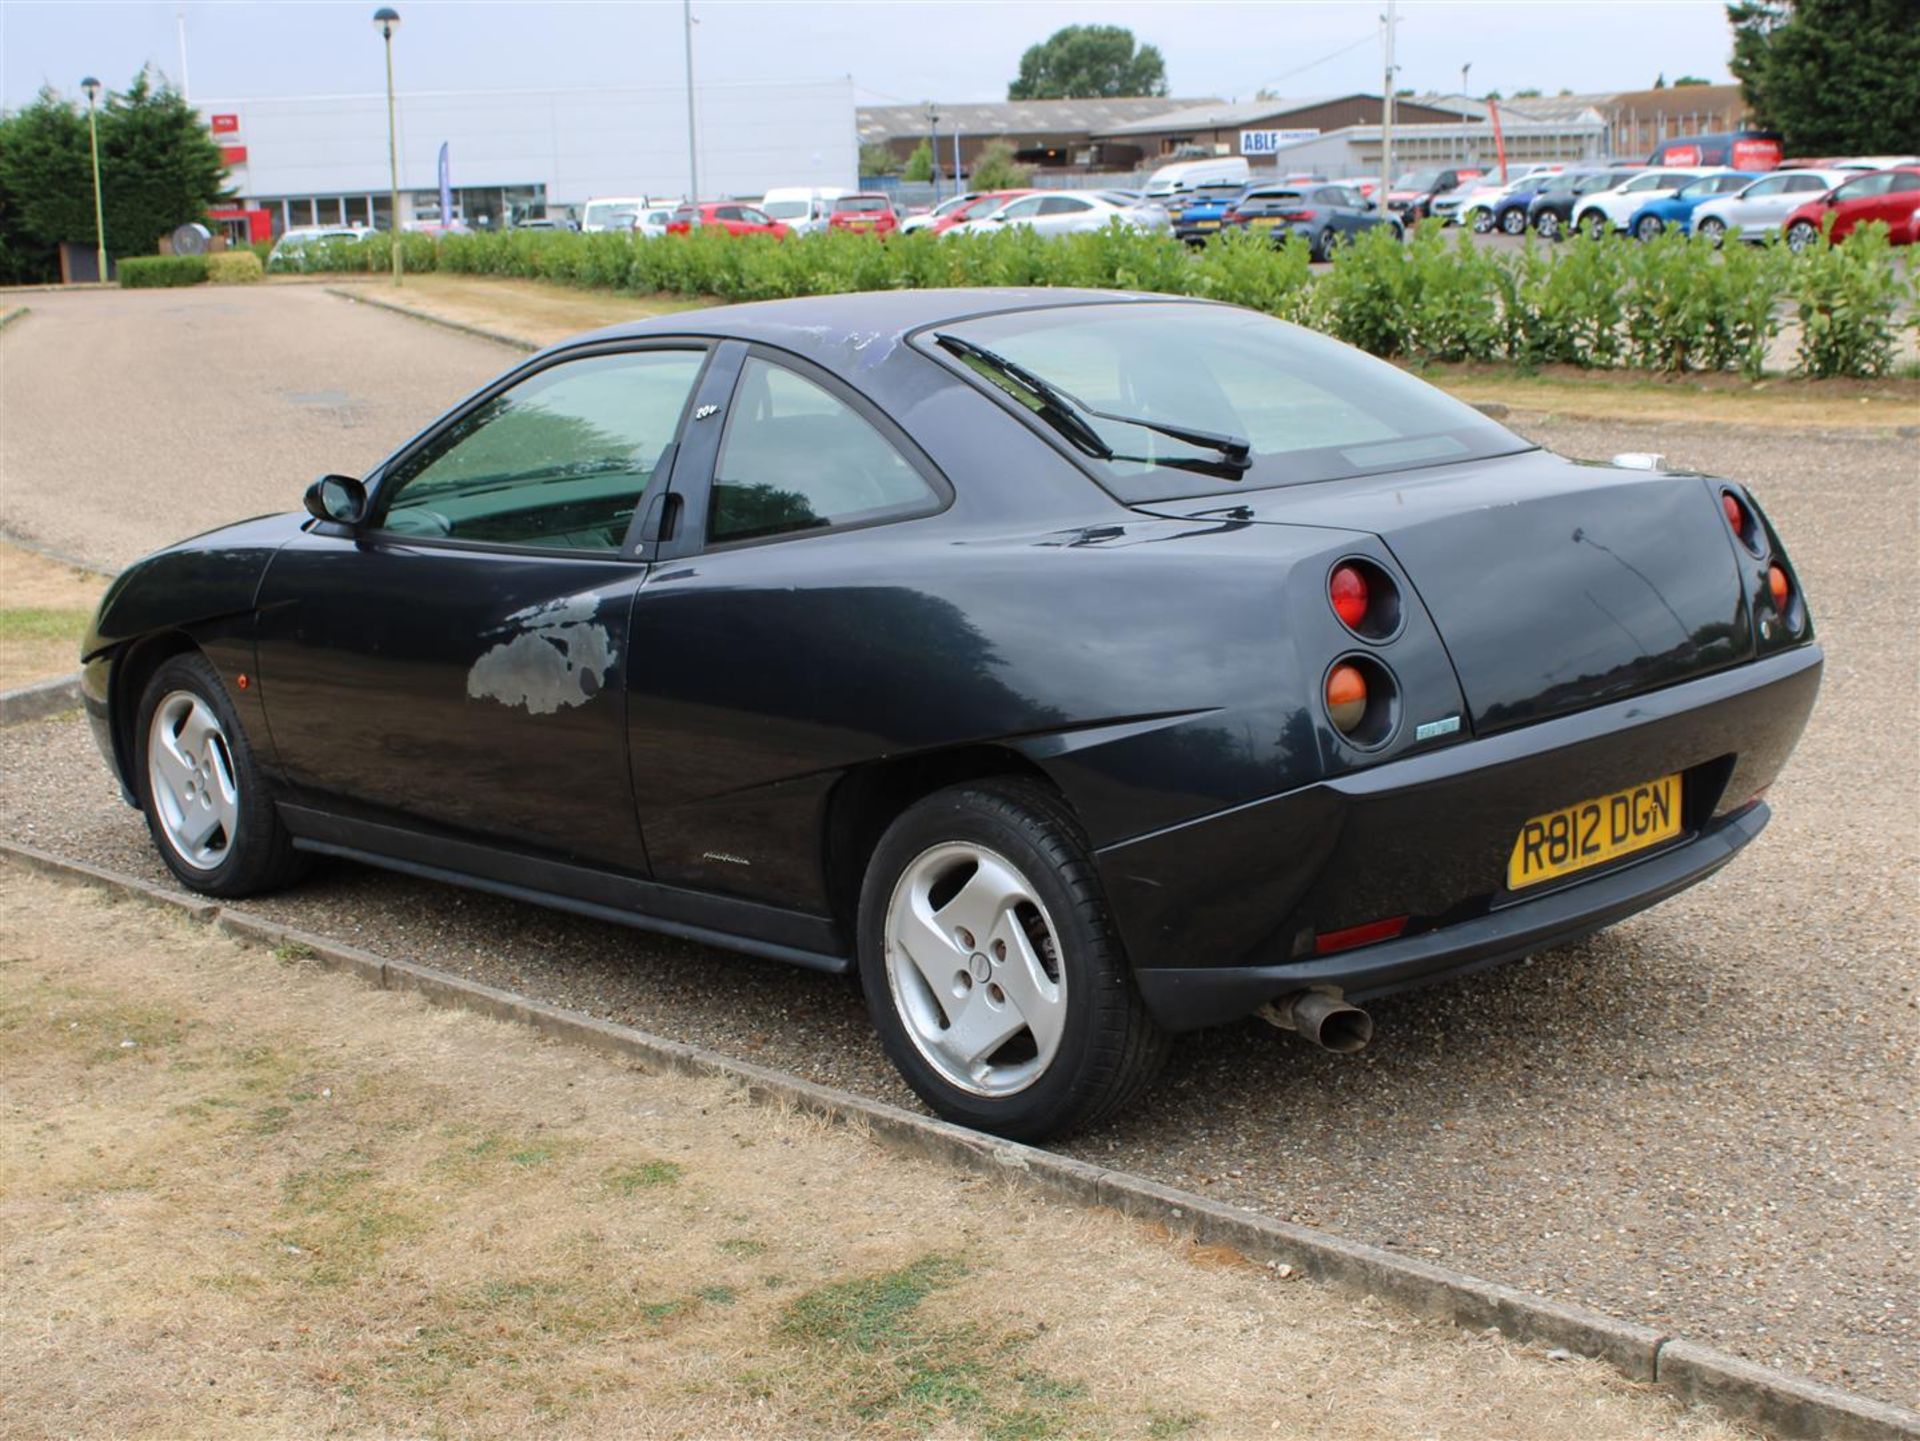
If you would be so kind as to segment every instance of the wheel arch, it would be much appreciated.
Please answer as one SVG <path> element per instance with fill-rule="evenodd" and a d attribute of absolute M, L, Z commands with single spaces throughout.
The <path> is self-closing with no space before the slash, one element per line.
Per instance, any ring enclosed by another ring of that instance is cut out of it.
<path fill-rule="evenodd" d="M 202 653 L 199 643 L 185 630 L 167 629 L 142 636 L 121 646 L 112 657 L 108 674 L 107 705 L 116 766 L 122 785 L 138 806 L 142 806 L 138 769 L 139 747 L 135 733 L 140 699 L 152 677 L 166 661 L 178 655 Z"/>
<path fill-rule="evenodd" d="M 1072 810 L 1063 791 L 1039 764 L 1009 745 L 986 743 L 873 761 L 848 770 L 830 791 L 821 827 L 827 896 L 833 916 L 851 938 L 855 931 L 860 892 L 871 857 L 887 827 L 911 806 L 930 795 L 953 786 L 990 779 L 1019 778 L 1042 784 Z"/>

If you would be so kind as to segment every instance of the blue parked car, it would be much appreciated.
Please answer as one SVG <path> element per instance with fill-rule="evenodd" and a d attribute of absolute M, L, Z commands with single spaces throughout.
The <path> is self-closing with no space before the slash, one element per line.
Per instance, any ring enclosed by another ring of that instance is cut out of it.
<path fill-rule="evenodd" d="M 1626 232 L 1643 242 L 1651 241 L 1671 225 L 1683 234 L 1690 234 L 1693 211 L 1707 201 L 1737 193 L 1753 183 L 1755 176 L 1751 171 L 1725 170 L 1704 175 L 1690 182 L 1671 194 L 1645 203 L 1631 214 Z"/>
<path fill-rule="evenodd" d="M 1249 188 L 1246 184 L 1237 182 L 1230 184 L 1210 184 L 1196 187 L 1191 191 L 1165 202 L 1175 235 L 1191 245 L 1200 245 L 1221 229 L 1224 216 Z"/>

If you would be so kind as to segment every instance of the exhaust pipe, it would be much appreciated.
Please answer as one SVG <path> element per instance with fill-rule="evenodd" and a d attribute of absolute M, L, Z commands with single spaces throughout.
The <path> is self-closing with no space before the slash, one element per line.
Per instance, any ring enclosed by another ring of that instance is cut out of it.
<path fill-rule="evenodd" d="M 1322 991 L 1306 991 L 1283 997 L 1260 1007 L 1255 1014 L 1280 1029 L 1294 1032 L 1314 1045 L 1338 1054 L 1352 1054 L 1361 1051 L 1371 1039 L 1374 1024 L 1367 1012 L 1344 1001 L 1338 995 Z"/>

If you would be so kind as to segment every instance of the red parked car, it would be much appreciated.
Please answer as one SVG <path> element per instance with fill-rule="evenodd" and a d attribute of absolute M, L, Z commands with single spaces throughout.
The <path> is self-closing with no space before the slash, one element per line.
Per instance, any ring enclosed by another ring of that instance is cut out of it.
<path fill-rule="evenodd" d="M 1849 180 L 1789 214 L 1782 226 L 1790 249 L 1799 252 L 1818 239 L 1826 215 L 1832 214 L 1830 239 L 1838 243 L 1860 225 L 1879 220 L 1888 226 L 1893 245 L 1920 243 L 1920 166 L 1908 166 L 1868 173 Z"/>
<path fill-rule="evenodd" d="M 791 232 L 787 225 L 768 216 L 756 207 L 736 202 L 704 202 L 697 206 L 683 205 L 677 208 L 665 228 L 668 234 L 689 234 L 696 223 L 704 227 L 720 227 L 730 235 L 769 234 L 784 240 Z"/>
<path fill-rule="evenodd" d="M 828 223 L 829 229 L 871 233 L 883 235 L 893 233 L 899 226 L 890 197 L 879 193 L 853 193 L 840 196 L 833 201 Z"/>

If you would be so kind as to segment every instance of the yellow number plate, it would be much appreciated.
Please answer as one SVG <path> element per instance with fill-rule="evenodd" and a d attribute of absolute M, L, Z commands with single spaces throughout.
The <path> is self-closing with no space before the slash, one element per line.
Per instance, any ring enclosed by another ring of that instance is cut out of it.
<path fill-rule="evenodd" d="M 1256 216 L 1251 219 L 1252 225 L 1263 227 L 1272 227 L 1281 223 L 1277 216 Z"/>
<path fill-rule="evenodd" d="M 1680 776 L 1671 775 L 1529 819 L 1521 828 L 1509 857 L 1508 889 L 1517 890 L 1607 862 L 1674 837 L 1680 833 Z"/>

